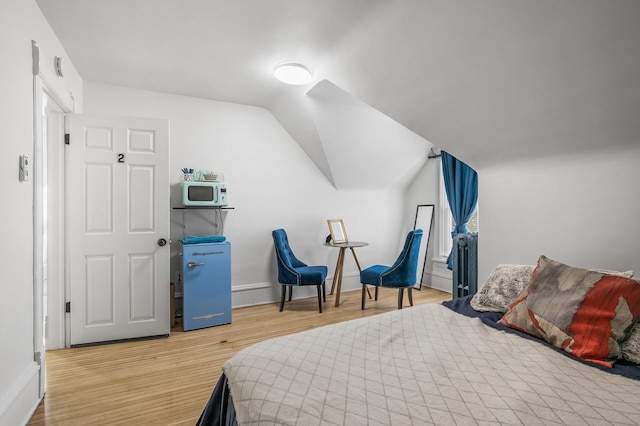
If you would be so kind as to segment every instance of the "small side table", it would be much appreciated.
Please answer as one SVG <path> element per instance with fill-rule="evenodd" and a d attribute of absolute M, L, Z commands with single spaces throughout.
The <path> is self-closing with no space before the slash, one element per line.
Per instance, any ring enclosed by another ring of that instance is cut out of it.
<path fill-rule="evenodd" d="M 366 242 L 358 241 L 347 241 L 349 242 L 337 243 L 325 243 L 324 245 L 328 247 L 334 247 L 340 249 L 337 262 L 332 284 L 330 295 L 334 295 L 334 289 L 336 292 L 336 297 L 335 306 L 338 307 L 340 302 L 341 287 L 342 281 L 344 258 L 344 254 L 347 248 L 351 251 L 359 271 L 361 271 L 361 268 L 355 253 L 354 248 L 359 247 L 364 247 L 370 245 Z M 367 291 L 369 294 L 370 299 L 371 295 L 367 287 Z"/>

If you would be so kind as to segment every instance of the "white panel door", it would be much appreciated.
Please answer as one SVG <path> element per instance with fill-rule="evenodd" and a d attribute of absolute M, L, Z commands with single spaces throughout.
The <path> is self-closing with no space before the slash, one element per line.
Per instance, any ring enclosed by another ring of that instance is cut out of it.
<path fill-rule="evenodd" d="M 72 115 L 69 122 L 70 138 L 67 182 L 68 194 L 68 241 L 70 293 L 70 344 L 75 345 L 169 334 L 169 250 L 167 242 L 169 234 L 169 125 L 167 120 L 79 115 Z"/>

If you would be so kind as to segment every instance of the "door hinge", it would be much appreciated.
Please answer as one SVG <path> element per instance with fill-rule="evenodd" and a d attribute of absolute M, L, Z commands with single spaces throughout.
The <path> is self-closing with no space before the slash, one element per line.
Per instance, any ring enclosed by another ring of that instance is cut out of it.
<path fill-rule="evenodd" d="M 41 352 L 34 352 L 34 362 L 36 362 L 36 364 L 41 365 L 42 363 L 42 356 Z"/>
<path fill-rule="evenodd" d="M 71 311 L 71 307 L 70 302 L 66 302 L 65 307 L 65 311 L 66 313 L 70 313 Z"/>
<path fill-rule="evenodd" d="M 64 142 L 66 145 L 70 145 L 70 134 L 66 133 L 65 132 L 64 138 Z"/>

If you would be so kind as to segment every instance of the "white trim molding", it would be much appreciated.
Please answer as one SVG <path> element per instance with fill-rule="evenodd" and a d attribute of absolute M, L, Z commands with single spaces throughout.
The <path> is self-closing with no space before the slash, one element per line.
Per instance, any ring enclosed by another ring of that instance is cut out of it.
<path fill-rule="evenodd" d="M 281 286 L 276 282 L 264 282 L 260 283 L 255 283 L 235 285 L 232 286 L 232 309 L 280 302 Z M 358 272 L 350 272 L 348 273 L 343 273 L 342 282 L 342 292 L 361 290 L 360 276 Z M 294 290 L 293 299 L 307 298 L 316 296 L 315 286 L 299 286 Z M 328 295 L 333 280 L 333 276 L 327 276 L 325 283 Z"/>
<path fill-rule="evenodd" d="M 233 293 L 238 292 L 243 292 L 247 291 L 258 290 L 267 288 L 271 288 L 274 284 L 273 282 L 265 282 L 261 283 L 256 283 L 237 285 L 232 286 L 232 291 Z"/>
<path fill-rule="evenodd" d="M 452 248 L 451 225 L 451 213 L 446 193 L 441 161 L 439 164 L 439 209 L 438 224 L 439 236 L 437 250 L 438 255 L 446 260 Z"/>
<path fill-rule="evenodd" d="M 452 292 L 452 271 L 448 270 L 446 264 L 446 260 L 437 259 L 433 259 L 432 268 L 426 271 L 424 275 L 427 277 L 426 282 L 430 283 L 428 287 L 450 293 Z"/>
<path fill-rule="evenodd" d="M 4 395 L 0 395 L 0 426 L 5 426 L 26 425 L 35 411 L 40 401 L 39 392 L 39 367 L 35 362 L 28 365 L 19 377 L 7 390 Z"/>

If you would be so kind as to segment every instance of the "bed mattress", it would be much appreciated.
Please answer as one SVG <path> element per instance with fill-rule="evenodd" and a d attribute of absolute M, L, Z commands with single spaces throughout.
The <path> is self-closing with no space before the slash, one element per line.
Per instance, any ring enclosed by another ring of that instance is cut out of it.
<path fill-rule="evenodd" d="M 479 319 L 459 314 L 442 305 L 423 305 L 361 319 L 340 323 L 266 341 L 244 349 L 223 365 L 239 425 L 267 424 L 419 425 L 480 424 L 561 424 L 640 425 L 640 382 L 631 378 L 609 373 L 576 360 L 543 343 L 488 326 Z"/>

